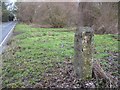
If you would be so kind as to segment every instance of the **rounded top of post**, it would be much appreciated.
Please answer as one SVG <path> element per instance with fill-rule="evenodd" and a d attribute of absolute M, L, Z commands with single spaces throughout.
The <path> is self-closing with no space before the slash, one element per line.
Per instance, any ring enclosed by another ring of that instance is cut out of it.
<path fill-rule="evenodd" d="M 93 28 L 89 27 L 78 27 L 79 32 L 93 32 Z"/>

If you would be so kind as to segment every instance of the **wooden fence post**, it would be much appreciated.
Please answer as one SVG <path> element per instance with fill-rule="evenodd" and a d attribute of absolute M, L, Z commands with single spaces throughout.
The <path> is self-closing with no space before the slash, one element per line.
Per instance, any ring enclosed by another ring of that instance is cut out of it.
<path fill-rule="evenodd" d="M 74 42 L 75 57 L 74 64 L 75 72 L 77 76 L 81 79 L 85 79 L 93 77 L 92 76 L 92 61 L 93 57 L 92 59 L 93 47 L 93 34 L 94 36 L 93 29 L 90 27 L 81 27 L 77 28 L 75 35 Z"/>

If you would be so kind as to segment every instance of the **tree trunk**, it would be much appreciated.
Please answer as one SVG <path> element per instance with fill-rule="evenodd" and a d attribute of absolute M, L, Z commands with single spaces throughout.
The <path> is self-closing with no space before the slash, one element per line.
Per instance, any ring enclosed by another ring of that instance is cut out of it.
<path fill-rule="evenodd" d="M 86 16 L 84 16 L 84 7 L 85 9 L 88 5 L 89 8 L 90 4 L 88 3 L 79 3 L 78 10 L 78 24 L 77 29 L 75 33 L 74 44 L 75 55 L 74 66 L 76 75 L 81 79 L 87 79 L 92 77 L 92 57 L 93 49 L 92 51 L 93 47 L 93 30 L 90 26 L 90 23 L 92 22 L 90 22 L 86 24 L 84 23 L 86 22 L 84 18 L 86 18 Z"/>

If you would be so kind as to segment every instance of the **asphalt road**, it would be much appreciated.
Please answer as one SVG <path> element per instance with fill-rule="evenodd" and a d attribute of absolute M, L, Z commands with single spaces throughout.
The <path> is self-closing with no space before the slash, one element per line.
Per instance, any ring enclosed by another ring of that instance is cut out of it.
<path fill-rule="evenodd" d="M 1 24 L 0 25 L 0 49 L 2 46 L 9 38 L 8 36 L 13 28 L 15 26 L 16 22 L 5 22 Z M 1 53 L 1 49 L 0 51 Z"/>
<path fill-rule="evenodd" d="M 17 22 L 4 22 L 6 23 L 2 23 L 2 25 L 0 25 L 1 28 L 2 26 L 2 31 L 1 30 L 0 33 L 2 32 L 2 37 L 1 38 L 0 43 L 4 40 L 7 35 L 14 26 L 16 23 Z"/>

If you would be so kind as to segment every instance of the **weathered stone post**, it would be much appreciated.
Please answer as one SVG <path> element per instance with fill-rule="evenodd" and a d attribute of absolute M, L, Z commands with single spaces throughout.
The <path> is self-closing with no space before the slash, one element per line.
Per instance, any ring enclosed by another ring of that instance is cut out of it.
<path fill-rule="evenodd" d="M 74 64 L 75 72 L 80 79 L 87 79 L 92 77 L 92 61 L 93 45 L 93 34 L 94 36 L 93 29 L 90 27 L 78 27 L 75 34 L 74 43 L 75 57 Z"/>

